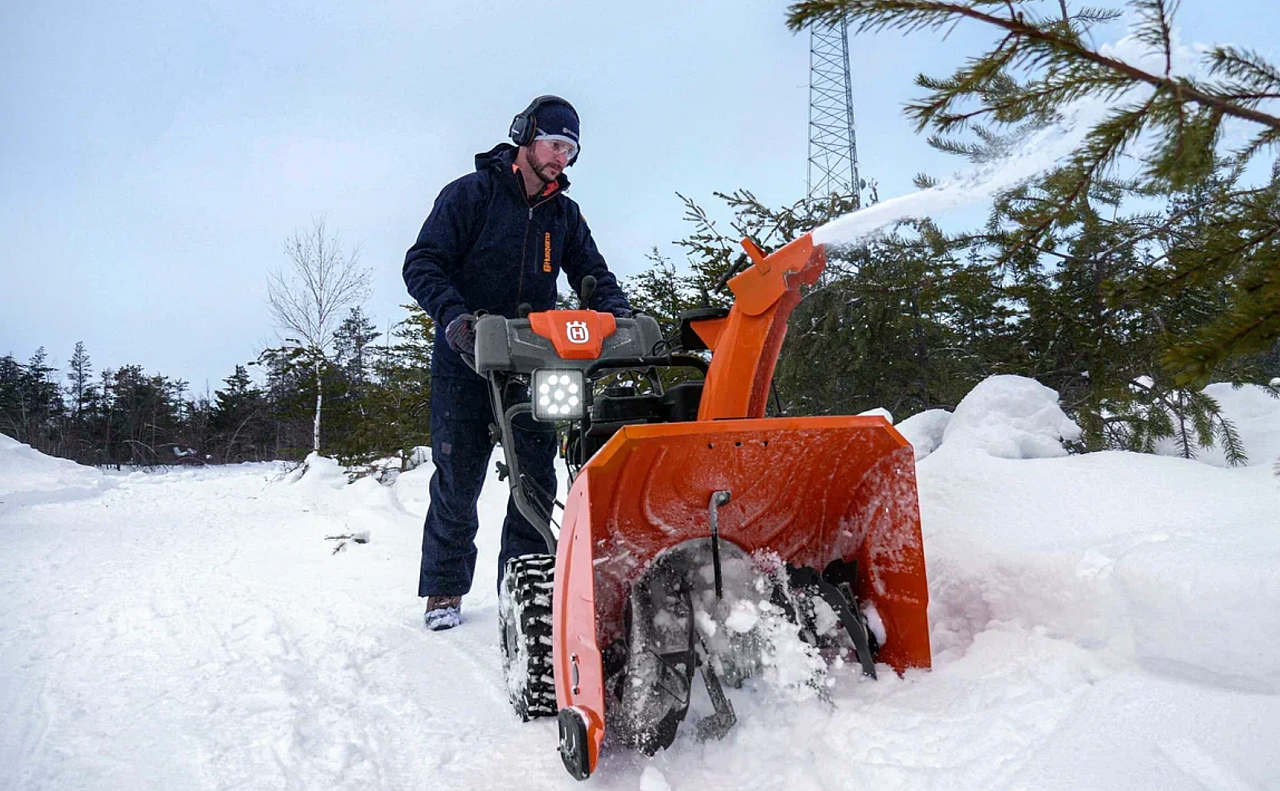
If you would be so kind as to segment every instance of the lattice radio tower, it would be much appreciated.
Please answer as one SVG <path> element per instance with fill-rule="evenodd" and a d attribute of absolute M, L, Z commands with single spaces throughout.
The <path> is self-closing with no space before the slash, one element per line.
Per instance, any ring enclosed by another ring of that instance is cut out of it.
<path fill-rule="evenodd" d="M 859 206 L 861 183 L 857 156 L 848 45 L 847 18 L 830 25 L 816 25 L 811 28 L 809 136 L 807 176 L 807 195 L 810 201 L 828 199 L 833 195 L 853 198 Z"/>

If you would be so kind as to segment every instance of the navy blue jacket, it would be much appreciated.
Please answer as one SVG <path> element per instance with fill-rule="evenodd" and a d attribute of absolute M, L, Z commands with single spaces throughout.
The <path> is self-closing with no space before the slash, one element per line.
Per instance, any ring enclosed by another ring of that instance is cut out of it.
<path fill-rule="evenodd" d="M 630 309 L 629 303 L 598 250 L 576 203 L 564 194 L 570 184 L 562 173 L 553 189 L 532 200 L 526 198 L 521 176 L 514 168 L 516 147 L 501 143 L 491 151 L 475 156 L 476 171 L 451 182 L 441 191 L 414 244 L 407 252 L 402 274 L 410 294 L 436 323 L 432 376 L 477 377 L 448 345 L 443 331 L 456 316 L 480 310 L 516 318 L 520 303 L 528 303 L 534 311 L 551 310 L 557 305 L 557 278 L 562 268 L 576 294 L 584 277 L 592 274 L 598 282 L 591 307 L 604 313 Z"/>

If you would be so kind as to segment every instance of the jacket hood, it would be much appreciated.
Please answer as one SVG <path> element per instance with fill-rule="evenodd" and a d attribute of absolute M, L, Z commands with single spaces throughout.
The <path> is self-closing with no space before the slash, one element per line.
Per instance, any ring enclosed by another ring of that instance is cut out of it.
<path fill-rule="evenodd" d="M 499 143 L 489 151 L 475 154 L 475 168 L 479 173 L 489 169 L 495 169 L 502 173 L 509 173 L 516 159 L 517 147 L 509 143 Z M 570 183 L 563 171 L 557 178 L 560 193 L 569 188 Z"/>

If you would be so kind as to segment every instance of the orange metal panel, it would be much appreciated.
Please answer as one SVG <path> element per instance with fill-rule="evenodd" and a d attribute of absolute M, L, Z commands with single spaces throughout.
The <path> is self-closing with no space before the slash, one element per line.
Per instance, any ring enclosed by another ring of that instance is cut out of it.
<path fill-rule="evenodd" d="M 715 318 L 713 319 L 703 319 L 691 321 L 690 326 L 707 347 L 710 350 L 714 352 L 726 323 L 726 318 Z"/>
<path fill-rule="evenodd" d="M 571 488 L 557 561 L 553 646 L 558 704 L 583 708 L 603 725 L 606 705 L 600 657 L 604 648 L 622 635 L 629 588 L 659 552 L 680 542 L 709 536 L 707 508 L 712 491 L 730 490 L 732 501 L 719 510 L 720 536 L 749 552 L 771 550 L 789 562 L 822 570 L 833 559 L 857 560 L 860 571 L 858 598 L 874 605 L 890 636 L 877 657 L 901 673 L 907 668 L 931 666 L 926 609 L 928 600 L 912 447 L 881 417 L 808 417 L 644 425 L 623 427 L 587 464 Z M 571 658 L 578 656 L 578 687 L 572 684 Z M 595 751 L 604 734 L 590 732 Z"/>
<path fill-rule="evenodd" d="M 810 235 L 805 235 L 766 257 L 749 239 L 742 243 L 755 264 L 729 281 L 735 300 L 716 343 L 703 391 L 698 420 L 750 417 L 763 417 L 774 370 L 785 335 L 790 314 L 800 298 L 800 286 L 815 282 L 825 265 L 825 254 L 821 246 L 815 246 Z"/>
<path fill-rule="evenodd" d="M 535 333 L 552 341 L 558 355 L 564 360 L 597 359 L 601 354 L 603 339 L 616 332 L 616 319 L 612 314 L 586 310 L 571 311 L 550 311 L 529 314 L 530 327 Z"/>
<path fill-rule="evenodd" d="M 597 640 L 594 574 L 592 558 L 591 495 L 591 469 L 582 469 L 567 498 L 559 543 L 557 549 L 556 572 L 553 583 L 553 669 L 559 710 L 576 705 L 587 713 L 587 733 L 589 768 L 594 772 L 603 740 L 605 706 L 602 649 Z"/>

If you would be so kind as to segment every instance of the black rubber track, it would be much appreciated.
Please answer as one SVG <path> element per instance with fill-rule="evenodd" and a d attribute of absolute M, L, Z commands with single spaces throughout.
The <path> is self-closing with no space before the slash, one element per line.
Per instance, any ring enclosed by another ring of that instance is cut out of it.
<path fill-rule="evenodd" d="M 526 555 L 507 561 L 499 602 L 499 624 L 504 674 L 512 707 L 523 721 L 557 715 L 552 658 L 552 613 L 551 606 L 555 559 L 552 555 Z"/>

